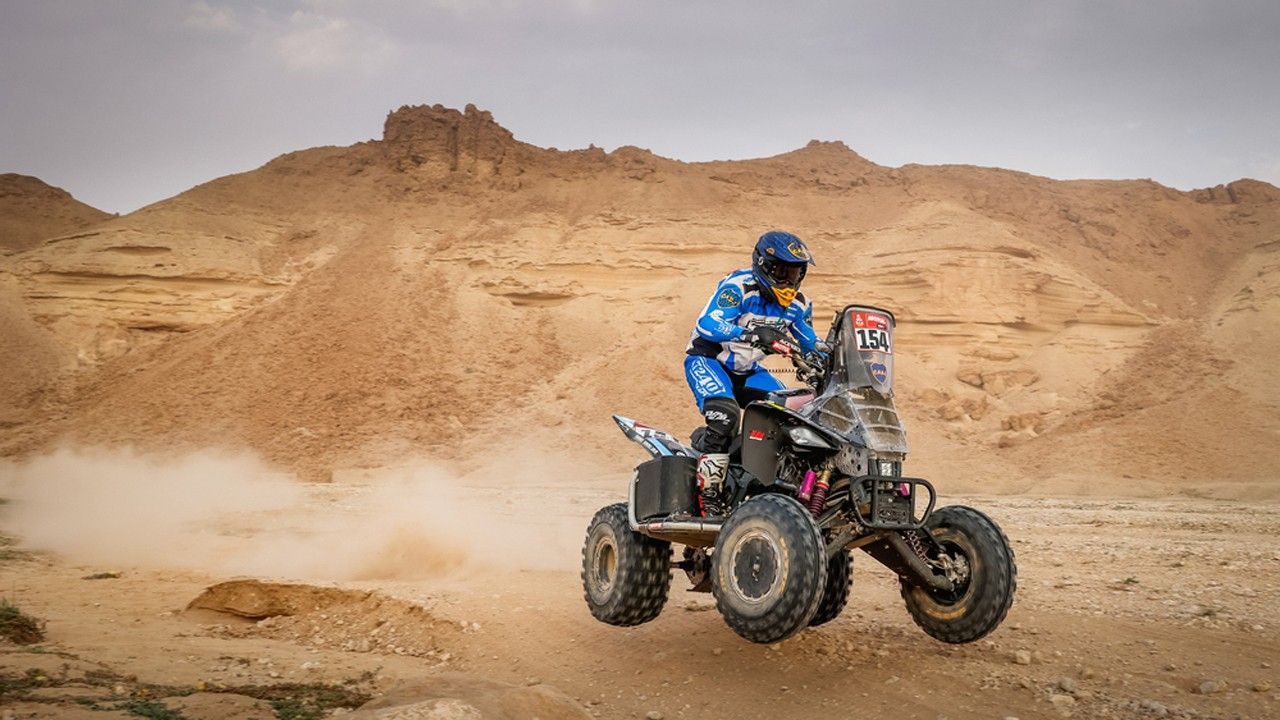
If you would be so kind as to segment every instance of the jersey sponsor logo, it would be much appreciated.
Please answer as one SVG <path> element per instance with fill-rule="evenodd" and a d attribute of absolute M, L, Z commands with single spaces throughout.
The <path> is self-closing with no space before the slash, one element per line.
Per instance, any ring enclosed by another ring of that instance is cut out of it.
<path fill-rule="evenodd" d="M 740 307 L 742 300 L 742 295 L 739 289 L 735 286 L 729 286 L 722 289 L 717 296 L 716 303 L 716 307 L 728 309 Z"/>

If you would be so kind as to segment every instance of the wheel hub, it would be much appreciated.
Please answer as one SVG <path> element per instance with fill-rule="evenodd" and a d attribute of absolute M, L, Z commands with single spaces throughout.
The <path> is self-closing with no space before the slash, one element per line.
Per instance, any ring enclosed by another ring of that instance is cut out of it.
<path fill-rule="evenodd" d="M 968 592 L 972 576 L 972 568 L 965 547 L 954 539 L 938 538 L 942 549 L 934 563 L 952 583 L 954 588 L 949 591 L 929 591 L 930 596 L 937 602 L 943 605 L 953 605 L 963 600 Z"/>
<path fill-rule="evenodd" d="M 618 561 L 616 548 L 612 538 L 608 536 L 602 536 L 596 542 L 594 552 L 595 561 L 593 565 L 592 579 L 601 592 L 608 592 L 616 578 Z"/>
<path fill-rule="evenodd" d="M 938 559 L 946 577 L 958 588 L 967 584 L 969 580 L 970 568 L 967 559 L 962 554 L 956 553 L 954 555 L 948 554 L 941 554 Z"/>
<path fill-rule="evenodd" d="M 780 562 L 781 552 L 775 540 L 762 532 L 753 532 L 744 537 L 733 551 L 733 575 L 734 587 L 738 594 L 748 602 L 757 603 L 764 601 L 775 589 L 779 579 Z"/>

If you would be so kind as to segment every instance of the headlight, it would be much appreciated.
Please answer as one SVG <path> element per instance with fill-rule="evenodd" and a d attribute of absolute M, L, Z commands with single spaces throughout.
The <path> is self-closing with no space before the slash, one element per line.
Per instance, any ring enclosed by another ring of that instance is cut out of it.
<path fill-rule="evenodd" d="M 802 446 L 819 448 L 832 449 L 832 445 L 810 428 L 802 426 L 788 428 L 787 433 L 792 442 L 797 445 Z"/>

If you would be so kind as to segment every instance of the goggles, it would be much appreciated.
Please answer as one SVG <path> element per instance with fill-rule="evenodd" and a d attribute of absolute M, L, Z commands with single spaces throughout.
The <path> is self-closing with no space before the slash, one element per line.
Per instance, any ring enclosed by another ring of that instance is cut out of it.
<path fill-rule="evenodd" d="M 760 263 L 762 272 L 776 286 L 793 288 L 798 286 L 806 273 L 807 266 L 804 264 L 783 262 L 772 258 L 763 258 Z"/>

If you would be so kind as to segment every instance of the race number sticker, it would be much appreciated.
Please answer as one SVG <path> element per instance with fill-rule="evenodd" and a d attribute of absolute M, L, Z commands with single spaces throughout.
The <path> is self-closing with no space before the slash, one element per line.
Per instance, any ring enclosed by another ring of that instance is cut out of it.
<path fill-rule="evenodd" d="M 882 352 L 888 354 L 892 354 L 888 318 L 875 313 L 855 312 L 853 316 L 854 331 L 857 348 L 860 352 Z"/>

